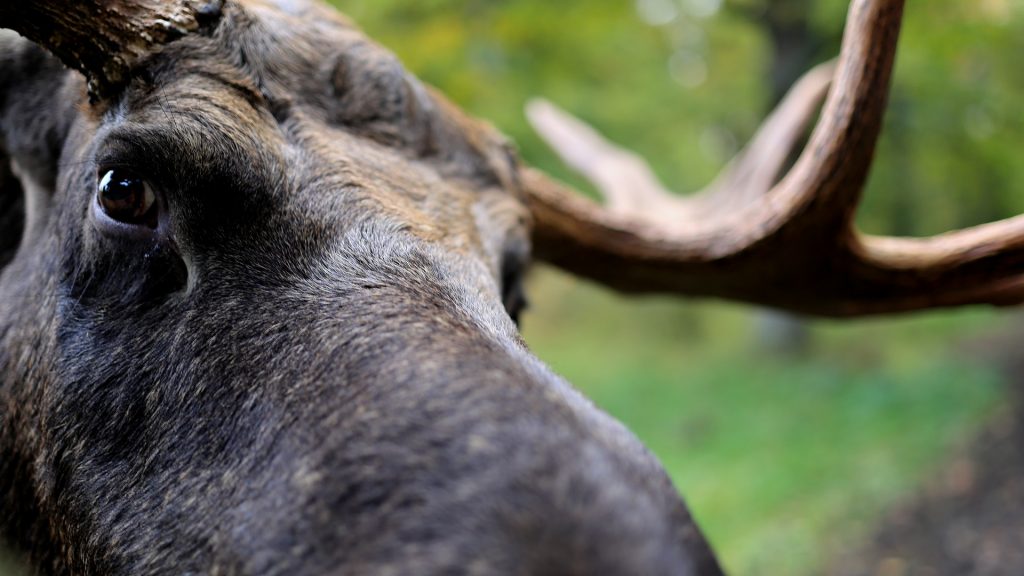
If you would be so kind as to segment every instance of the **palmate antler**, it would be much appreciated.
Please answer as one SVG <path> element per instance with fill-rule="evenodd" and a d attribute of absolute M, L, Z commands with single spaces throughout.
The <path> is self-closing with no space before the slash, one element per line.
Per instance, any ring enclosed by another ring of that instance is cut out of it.
<path fill-rule="evenodd" d="M 868 236 L 856 231 L 853 221 L 882 124 L 903 9 L 903 0 L 855 0 L 851 6 L 840 56 L 834 71 L 827 65 L 808 72 L 763 125 L 751 143 L 707 190 L 685 198 L 665 192 L 643 160 L 610 144 L 585 125 L 543 102 L 530 105 L 529 116 L 539 131 L 571 166 L 595 183 L 608 200 L 608 207 L 597 206 L 536 170 L 526 170 L 524 179 L 535 220 L 535 249 L 537 256 L 569 271 L 629 293 L 655 292 L 721 297 L 822 316 L 857 316 L 979 303 L 1006 305 L 1024 301 L 1024 216 L 923 239 Z M 819 121 L 808 144 L 791 170 L 773 185 L 787 157 L 816 110 L 831 76 L 832 84 Z"/>

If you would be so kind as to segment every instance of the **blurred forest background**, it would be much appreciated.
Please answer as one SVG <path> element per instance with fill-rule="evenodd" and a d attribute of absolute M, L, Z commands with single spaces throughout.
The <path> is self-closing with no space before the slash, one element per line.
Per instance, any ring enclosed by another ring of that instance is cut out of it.
<path fill-rule="evenodd" d="M 803 321 L 731 304 L 657 297 L 628 299 L 540 266 L 529 283 L 531 310 L 523 316 L 526 340 L 546 362 L 637 433 L 662 459 L 731 573 L 804 575 L 835 571 L 835 560 L 869 540 L 886 513 L 947 473 L 981 430 L 1005 411 L 1012 384 L 1002 365 L 1017 346 L 993 335 L 1024 319 L 1004 310 L 974 309 L 855 321 Z M 613 140 L 643 154 L 670 188 L 688 192 L 706 185 L 751 134 L 789 84 L 807 68 L 836 56 L 847 9 L 846 0 L 363 0 L 336 3 L 378 41 L 396 52 L 409 69 L 472 113 L 493 122 L 516 141 L 525 160 L 587 191 L 590 187 L 566 170 L 526 124 L 522 107 L 529 98 L 542 95 L 585 119 Z M 868 232 L 913 235 L 933 234 L 1024 212 L 1024 115 L 1019 104 L 1024 91 L 1024 3 L 1020 0 L 932 0 L 908 5 L 887 124 L 858 222 Z M 908 569 L 898 559 L 880 558 L 867 572 L 902 574 Z"/>
<path fill-rule="evenodd" d="M 536 353 L 605 409 L 627 424 L 664 462 L 731 574 L 807 575 L 836 571 L 835 561 L 868 544 L 892 510 L 946 477 L 970 490 L 971 471 L 948 474 L 969 455 L 978 433 L 1007 418 L 1015 382 L 1004 368 L 1018 347 L 1007 335 L 1024 317 L 1012 312 L 978 308 L 856 321 L 801 320 L 733 304 L 662 297 L 626 298 L 539 266 L 528 283 L 532 307 L 523 317 L 523 332 Z M 488 119 L 516 141 L 525 159 L 586 191 L 590 188 L 563 167 L 526 124 L 522 106 L 531 97 L 543 95 L 646 157 L 669 187 L 685 192 L 705 186 L 747 139 L 786 87 L 804 70 L 837 54 L 848 2 L 836 0 L 334 0 L 379 43 L 394 50 L 409 69 L 475 115 Z M 932 234 L 1024 212 L 1024 117 L 1020 102 L 1024 92 L 1024 0 L 931 0 L 909 3 L 886 126 L 858 221 L 866 232 L 913 235 Z M 897 558 L 868 558 L 864 573 L 898 575 L 913 572 Z"/>

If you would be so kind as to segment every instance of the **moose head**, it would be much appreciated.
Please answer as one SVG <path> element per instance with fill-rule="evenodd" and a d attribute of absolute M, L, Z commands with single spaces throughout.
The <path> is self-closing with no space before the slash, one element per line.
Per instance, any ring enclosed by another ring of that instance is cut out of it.
<path fill-rule="evenodd" d="M 1019 218 L 928 240 L 864 237 L 850 224 L 881 124 L 902 9 L 901 0 L 855 0 L 840 61 L 805 76 L 724 175 L 704 193 L 683 199 L 663 192 L 642 163 L 551 107 L 537 104 L 532 114 L 551 140 L 610 195 L 609 207 L 597 206 L 519 162 L 507 140 L 418 82 L 389 54 L 328 8 L 298 0 L 132 0 L 77 2 L 54 0 L 0 6 L 0 26 L 19 31 L 0 36 L 0 504 L 7 539 L 43 573 L 61 574 L 719 574 L 717 562 L 662 468 L 635 438 L 530 355 L 514 324 L 523 300 L 521 281 L 532 255 L 624 291 L 717 296 L 820 315 L 847 316 L 984 302 L 1004 304 L 1021 301 L 1022 222 Z M 832 88 L 810 142 L 788 175 L 777 177 L 831 82 Z"/>

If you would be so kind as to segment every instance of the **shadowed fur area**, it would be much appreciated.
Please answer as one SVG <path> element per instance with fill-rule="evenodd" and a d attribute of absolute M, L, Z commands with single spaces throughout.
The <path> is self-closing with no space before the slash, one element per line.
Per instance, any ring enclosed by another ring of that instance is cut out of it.
<path fill-rule="evenodd" d="M 14 33 L 0 33 L 0 441 L 0 515 L 7 540 L 42 574 L 328 574 L 719 575 L 717 562 L 663 469 L 633 436 L 531 356 L 514 324 L 520 278 L 529 261 L 529 218 L 517 178 L 516 154 L 496 130 L 466 117 L 406 72 L 395 58 L 330 9 L 306 2 L 228 2 L 215 29 L 174 41 L 147 59 L 116 98 L 90 103 L 83 78 Z M 96 197 L 100 176 L 113 168 L 141 176 L 156 193 L 160 222 L 153 230 L 135 231 L 103 223 Z"/>

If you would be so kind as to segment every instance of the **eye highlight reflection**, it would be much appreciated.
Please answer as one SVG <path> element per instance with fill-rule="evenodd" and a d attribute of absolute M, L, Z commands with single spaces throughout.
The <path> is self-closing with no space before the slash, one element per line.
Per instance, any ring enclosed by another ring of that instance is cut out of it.
<path fill-rule="evenodd" d="M 109 169 L 104 172 L 97 186 L 97 201 L 104 214 L 116 221 L 124 224 L 156 228 L 158 220 L 156 196 L 148 182 L 129 171 L 122 169 Z"/>

